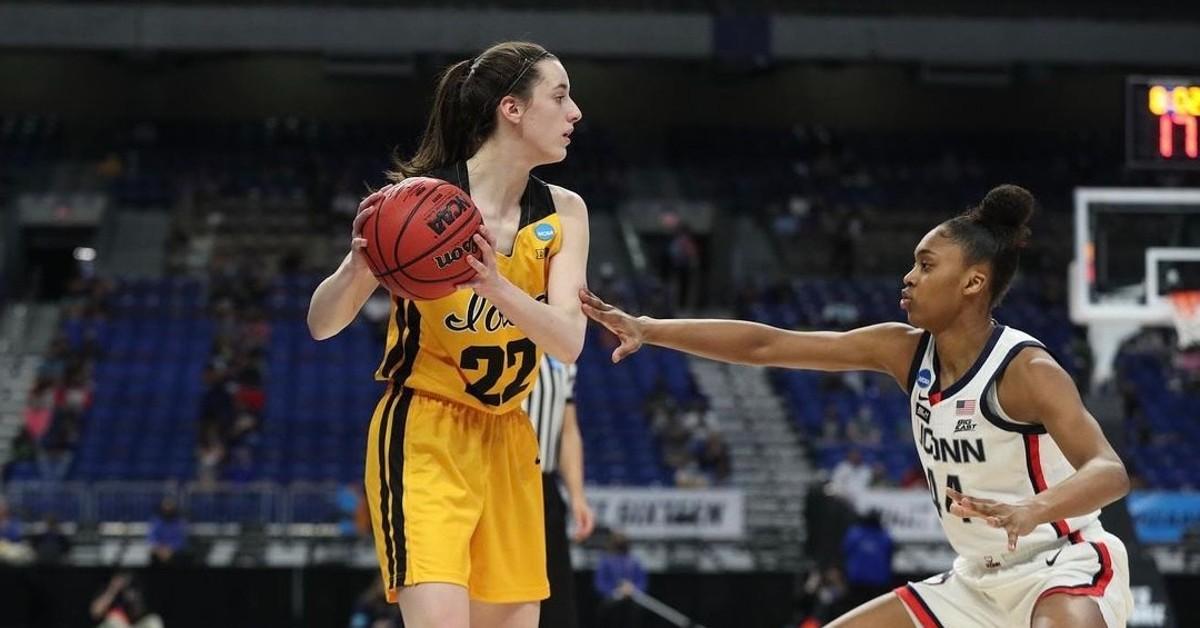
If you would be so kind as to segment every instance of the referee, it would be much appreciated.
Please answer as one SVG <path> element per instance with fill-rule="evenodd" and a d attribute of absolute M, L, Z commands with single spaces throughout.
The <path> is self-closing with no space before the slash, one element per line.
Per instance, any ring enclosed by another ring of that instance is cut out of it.
<path fill-rule="evenodd" d="M 578 622 L 574 591 L 574 575 L 571 564 L 566 522 L 569 508 L 575 523 L 574 540 L 581 541 L 590 536 L 594 526 L 594 515 L 586 500 L 583 476 L 583 452 L 573 395 L 576 366 L 562 363 L 546 355 L 540 365 L 537 381 L 524 406 L 536 430 L 543 476 L 547 573 L 551 589 L 551 596 L 541 603 L 539 628 L 576 628 Z M 567 498 L 564 502 L 563 487 Z"/>

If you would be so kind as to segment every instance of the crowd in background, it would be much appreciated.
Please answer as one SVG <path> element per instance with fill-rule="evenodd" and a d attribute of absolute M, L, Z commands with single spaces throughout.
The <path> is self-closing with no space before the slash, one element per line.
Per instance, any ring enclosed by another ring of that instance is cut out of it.
<path fill-rule="evenodd" d="M 215 323 L 212 353 L 204 371 L 205 390 L 202 396 L 197 448 L 197 477 L 202 483 L 211 484 L 221 480 L 242 483 L 254 480 L 254 459 L 265 408 L 264 371 L 266 353 L 269 347 L 271 326 L 263 307 L 270 293 L 270 276 L 251 255 L 238 258 L 220 257 L 213 261 L 209 298 L 210 315 Z"/>
<path fill-rule="evenodd" d="M 27 462 L 36 462 L 39 478 L 49 481 L 60 481 L 66 478 L 83 429 L 82 421 L 92 401 L 94 386 L 92 373 L 96 362 L 103 356 L 95 336 L 86 335 L 73 341 L 60 332 L 52 341 L 39 368 L 25 408 L 22 428 L 13 444 L 13 455 L 7 466 Z M 80 278 L 70 284 L 63 308 L 64 316 L 68 321 L 101 321 L 110 315 L 111 282 L 95 278 Z"/>

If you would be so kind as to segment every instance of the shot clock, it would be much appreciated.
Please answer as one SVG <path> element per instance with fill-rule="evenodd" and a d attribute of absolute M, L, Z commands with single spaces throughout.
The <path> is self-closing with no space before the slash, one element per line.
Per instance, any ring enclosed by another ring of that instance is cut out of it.
<path fill-rule="evenodd" d="M 1126 120 L 1127 161 L 1130 166 L 1144 168 L 1172 167 L 1200 168 L 1200 78 L 1136 77 L 1128 78 L 1126 89 Z"/>

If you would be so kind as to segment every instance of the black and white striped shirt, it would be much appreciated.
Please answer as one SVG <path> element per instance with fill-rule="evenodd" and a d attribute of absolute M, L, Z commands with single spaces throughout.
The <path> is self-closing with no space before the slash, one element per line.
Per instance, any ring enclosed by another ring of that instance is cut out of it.
<path fill-rule="evenodd" d="M 544 474 L 557 471 L 566 403 L 573 403 L 573 391 L 575 380 L 576 368 L 574 364 L 567 365 L 547 355 L 541 361 L 536 383 L 532 391 L 523 404 L 523 408 L 529 415 L 537 434 L 542 468 Z"/>

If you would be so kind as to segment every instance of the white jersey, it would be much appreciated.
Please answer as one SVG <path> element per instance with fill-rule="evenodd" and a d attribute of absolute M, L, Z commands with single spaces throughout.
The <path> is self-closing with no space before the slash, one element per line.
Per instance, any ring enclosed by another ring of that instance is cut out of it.
<path fill-rule="evenodd" d="M 984 522 L 949 515 L 950 500 L 945 493 L 945 487 L 951 487 L 967 495 L 1012 503 L 1041 492 L 1067 478 L 1075 470 L 1043 426 L 1015 421 L 999 406 L 995 385 L 1008 364 L 1024 347 L 1044 347 L 1039 341 L 1020 331 L 997 324 L 975 364 L 956 382 L 947 386 L 939 381 L 939 362 L 931 333 L 923 334 L 909 373 L 910 402 L 915 443 L 945 533 L 954 550 L 968 562 L 993 568 L 1018 559 L 1008 554 L 1006 530 L 989 526 Z M 1082 516 L 1043 524 L 1019 540 L 1017 552 L 1023 556 L 1036 548 L 1061 543 L 1062 539 L 1098 520 L 1098 510 Z"/>

